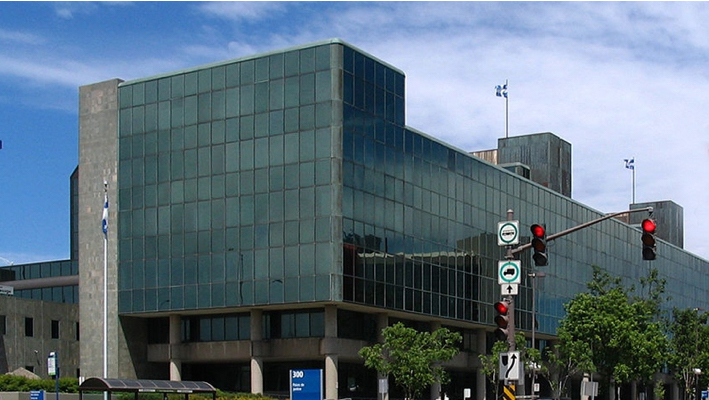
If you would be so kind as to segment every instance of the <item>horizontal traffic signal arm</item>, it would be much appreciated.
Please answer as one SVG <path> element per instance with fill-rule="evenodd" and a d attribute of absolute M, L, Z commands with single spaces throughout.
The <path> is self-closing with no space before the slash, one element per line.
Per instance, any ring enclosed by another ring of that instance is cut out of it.
<path fill-rule="evenodd" d="M 625 214 L 640 212 L 647 212 L 652 213 L 653 207 L 642 208 L 629 210 L 609 214 L 591 221 L 584 223 L 555 234 L 549 235 L 546 237 L 546 241 L 549 242 L 566 235 L 577 231 L 614 217 Z M 516 248 L 508 250 L 508 254 L 511 255 L 524 251 L 532 247 L 532 243 L 526 243 L 528 244 L 521 245 Z"/>

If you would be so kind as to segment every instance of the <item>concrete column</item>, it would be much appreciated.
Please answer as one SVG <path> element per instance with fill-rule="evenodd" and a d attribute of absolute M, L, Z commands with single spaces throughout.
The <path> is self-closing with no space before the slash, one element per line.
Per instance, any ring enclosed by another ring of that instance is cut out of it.
<path fill-rule="evenodd" d="M 263 337 L 263 314 L 262 310 L 251 310 L 250 317 L 250 331 L 251 353 L 250 367 L 251 379 L 251 393 L 256 394 L 263 394 L 263 358 L 259 355 L 254 353 L 255 344 L 261 341 Z"/>
<path fill-rule="evenodd" d="M 330 353 L 325 355 L 325 399 L 338 399 L 338 353 Z M 327 305 L 324 310 L 325 320 L 325 339 L 336 339 L 338 334 L 337 329 L 337 308 L 333 305 Z M 332 349 L 328 351 L 335 351 Z"/>
<path fill-rule="evenodd" d="M 444 399 L 441 395 L 442 386 L 441 386 L 440 382 L 435 382 L 431 385 L 430 392 L 430 399 L 433 400 L 440 398 L 444 400 Z M 432 321 L 430 325 L 430 331 L 432 332 L 436 330 L 441 327 L 441 323 L 436 321 Z"/>
<path fill-rule="evenodd" d="M 673 379 L 670 385 L 671 397 L 669 398 L 674 399 L 679 399 L 680 397 L 680 392 L 678 383 L 675 381 Z"/>
<path fill-rule="evenodd" d="M 251 381 L 251 394 L 263 394 L 263 359 L 260 357 L 252 357 L 250 361 Z"/>
<path fill-rule="evenodd" d="M 169 320 L 169 355 L 170 381 L 181 381 L 181 362 L 180 355 L 176 347 L 181 343 L 181 317 L 178 315 L 170 315 Z"/>
<path fill-rule="evenodd" d="M 487 377 L 483 372 L 482 367 L 478 367 L 476 375 L 476 398 L 482 400 L 486 400 L 486 389 Z M 481 329 L 476 331 L 476 350 L 478 354 L 486 354 L 487 349 L 486 342 L 486 331 Z"/>
<path fill-rule="evenodd" d="M 338 355 L 334 354 L 329 354 L 325 356 L 325 398 L 334 400 L 338 398 Z"/>
<path fill-rule="evenodd" d="M 384 339 L 382 334 L 382 330 L 388 327 L 389 320 L 388 319 L 388 314 L 383 313 L 377 315 L 377 322 L 378 342 L 383 344 Z M 387 391 L 383 396 L 377 395 L 377 399 L 385 400 L 389 400 L 389 394 Z M 384 379 L 388 379 L 386 375 L 378 374 L 378 380 Z M 377 388 L 379 387 L 377 382 Z"/>
<path fill-rule="evenodd" d="M 81 338 L 80 343 L 80 372 L 85 377 L 104 376 L 104 361 L 107 368 L 107 377 L 135 378 L 135 373 L 125 337 L 117 315 L 118 286 L 117 261 L 118 240 L 117 229 L 119 203 L 117 183 L 118 153 L 118 86 L 123 80 L 114 79 L 79 87 L 79 163 L 80 177 L 78 183 L 78 253 L 79 291 Z M 104 181 L 108 182 L 109 212 L 109 228 L 106 250 L 106 270 L 104 275 L 104 236 L 97 233 L 96 225 L 104 204 Z M 104 338 L 104 276 L 106 280 L 106 334 Z M 104 347 L 107 353 L 104 359 Z"/>

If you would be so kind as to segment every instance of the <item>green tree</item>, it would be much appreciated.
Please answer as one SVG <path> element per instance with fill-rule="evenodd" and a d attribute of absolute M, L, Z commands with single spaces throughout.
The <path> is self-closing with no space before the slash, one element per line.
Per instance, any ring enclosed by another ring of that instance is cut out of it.
<path fill-rule="evenodd" d="M 688 309 L 682 310 L 674 309 L 672 322 L 669 328 L 670 334 L 670 354 L 668 360 L 668 365 L 675 379 L 683 389 L 686 399 L 691 399 L 697 384 L 698 377 L 694 372 L 694 368 L 700 368 L 705 374 L 709 369 L 709 354 L 705 351 L 709 345 L 709 327 L 706 326 L 708 314 L 697 309 Z"/>
<path fill-rule="evenodd" d="M 499 398 L 500 380 L 498 376 L 499 370 L 499 361 L 500 353 L 504 353 L 509 351 L 509 345 L 507 341 L 496 341 L 491 350 L 491 354 L 479 354 L 478 357 L 482 366 L 481 371 L 487 377 L 489 384 L 495 388 L 495 398 Z M 522 359 L 519 361 L 523 363 L 526 373 L 532 373 L 530 366 L 534 364 L 540 367 L 540 372 L 545 373 L 547 368 L 541 364 L 541 355 L 538 349 L 532 348 L 528 348 L 525 336 L 522 332 L 517 331 L 515 334 L 515 350 L 520 352 Z"/>
<path fill-rule="evenodd" d="M 565 306 L 566 316 L 561 322 L 558 332 L 561 344 L 560 349 L 565 352 L 579 352 L 589 358 L 590 363 L 585 362 L 581 369 L 589 369 L 592 365 L 608 380 L 618 385 L 636 380 L 646 383 L 652 382 L 652 375 L 659 370 L 667 355 L 667 339 L 664 333 L 664 325 L 659 312 L 664 290 L 664 283 L 653 270 L 642 282 L 643 289 L 647 289 L 647 297 L 633 297 L 634 287 L 626 288 L 622 286 L 620 278 L 612 277 L 599 267 L 593 266 L 593 280 L 587 284 L 589 293 L 580 293 Z"/>
<path fill-rule="evenodd" d="M 499 373 L 499 354 L 508 351 L 509 347 L 508 343 L 504 341 L 496 341 L 491 350 L 491 354 L 479 354 L 478 356 L 481 362 L 482 372 L 487 378 L 490 385 L 495 388 L 495 399 L 499 399 L 499 389 L 500 389 L 498 373 Z"/>
<path fill-rule="evenodd" d="M 441 363 L 448 361 L 457 355 L 459 351 L 457 344 L 461 342 L 461 335 L 446 328 L 440 328 L 432 332 L 419 332 L 400 323 L 384 328 L 382 334 L 385 342 L 362 348 L 358 354 L 364 358 L 364 363 L 366 367 L 374 369 L 383 375 L 392 376 L 396 385 L 402 389 L 406 399 L 414 399 L 420 395 L 422 390 L 433 383 L 448 384 L 449 378 Z"/>
<path fill-rule="evenodd" d="M 553 394 L 553 398 L 558 399 L 564 396 L 568 396 L 567 385 L 570 378 L 580 373 L 589 372 L 593 372 L 596 370 L 591 357 L 592 353 L 588 343 L 580 340 L 573 340 L 567 329 L 560 329 L 558 333 L 559 336 L 558 345 L 546 349 L 546 369 L 541 373 L 548 379 Z M 556 380 L 551 378 L 556 376 Z"/>

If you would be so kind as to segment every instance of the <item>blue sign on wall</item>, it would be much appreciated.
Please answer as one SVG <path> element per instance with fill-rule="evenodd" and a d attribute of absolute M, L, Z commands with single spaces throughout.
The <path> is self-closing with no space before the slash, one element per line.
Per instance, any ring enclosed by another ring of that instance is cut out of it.
<path fill-rule="evenodd" d="M 322 381 L 322 369 L 295 369 L 290 371 L 290 400 L 323 400 Z"/>
<path fill-rule="evenodd" d="M 44 400 L 45 396 L 44 397 L 45 392 L 42 390 L 38 390 L 40 391 L 30 391 L 30 400 Z"/>

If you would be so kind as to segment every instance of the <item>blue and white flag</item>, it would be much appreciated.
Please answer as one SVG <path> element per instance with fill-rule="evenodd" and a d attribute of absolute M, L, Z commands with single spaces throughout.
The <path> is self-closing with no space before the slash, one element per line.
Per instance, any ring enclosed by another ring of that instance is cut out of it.
<path fill-rule="evenodd" d="M 494 88 L 496 88 L 496 96 L 500 97 L 504 97 L 506 98 L 508 97 L 507 84 L 503 84 L 505 85 L 498 85 Z"/>
<path fill-rule="evenodd" d="M 625 167 L 628 169 L 634 170 L 634 158 L 630 159 L 624 159 L 625 163 Z"/>
<path fill-rule="evenodd" d="M 107 194 L 106 192 L 105 197 L 105 201 L 103 209 L 102 222 L 102 230 L 105 236 L 107 236 L 108 230 L 108 214 L 109 204 Z"/>

